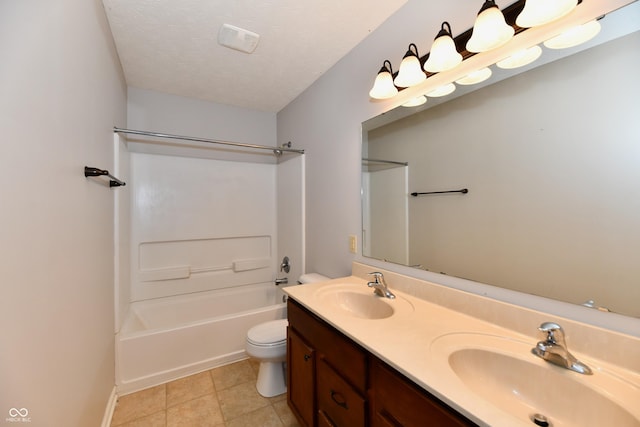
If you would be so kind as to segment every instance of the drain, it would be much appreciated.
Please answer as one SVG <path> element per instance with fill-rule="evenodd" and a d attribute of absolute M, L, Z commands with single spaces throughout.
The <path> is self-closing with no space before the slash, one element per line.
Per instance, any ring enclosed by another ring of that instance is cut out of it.
<path fill-rule="evenodd" d="M 542 427 L 551 427 L 551 425 L 546 416 L 537 413 L 532 415 L 531 414 L 531 419 L 533 422 L 535 424 Z"/>

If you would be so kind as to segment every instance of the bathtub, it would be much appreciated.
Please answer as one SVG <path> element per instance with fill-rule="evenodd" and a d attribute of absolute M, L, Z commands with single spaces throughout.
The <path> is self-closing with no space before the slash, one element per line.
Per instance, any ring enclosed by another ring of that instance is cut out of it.
<path fill-rule="evenodd" d="M 286 318 L 286 305 L 283 301 L 282 292 L 271 283 L 241 286 L 237 288 L 218 290 L 131 303 L 128 314 L 120 331 L 116 336 L 116 359 L 117 393 L 124 394 L 246 358 L 244 347 L 248 329 L 261 322 Z"/>

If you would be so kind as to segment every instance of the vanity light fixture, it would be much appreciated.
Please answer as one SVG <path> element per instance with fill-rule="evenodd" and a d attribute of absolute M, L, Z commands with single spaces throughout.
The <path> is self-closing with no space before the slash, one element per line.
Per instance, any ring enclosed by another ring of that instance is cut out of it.
<path fill-rule="evenodd" d="M 544 42 L 544 46 L 550 49 L 561 49 L 573 47 L 586 42 L 596 36 L 601 31 L 601 26 L 598 20 L 593 20 L 584 24 L 573 27 L 566 30 L 560 34 Z"/>
<path fill-rule="evenodd" d="M 540 57 L 542 53 L 542 49 L 537 45 L 532 46 L 532 47 L 518 51 L 508 57 L 497 62 L 496 64 L 499 68 L 506 69 L 513 69 L 524 66 L 531 63 Z"/>
<path fill-rule="evenodd" d="M 426 94 L 427 97 L 440 97 L 445 96 L 455 91 L 456 87 L 454 83 L 450 83 L 443 85 L 431 91 Z"/>
<path fill-rule="evenodd" d="M 491 68 L 485 67 L 470 73 L 466 76 L 462 78 L 455 81 L 455 83 L 462 85 L 471 85 L 483 82 L 484 81 L 491 77 L 492 73 Z"/>
<path fill-rule="evenodd" d="M 376 78 L 373 86 L 369 93 L 369 97 L 376 99 L 386 99 L 391 98 L 398 94 L 398 91 L 393 82 L 393 73 L 391 64 L 389 60 L 385 60 Z"/>
<path fill-rule="evenodd" d="M 412 99 L 401 105 L 404 107 L 414 107 L 422 105 L 426 103 L 427 101 L 427 97 L 423 95 L 420 96 Z"/>
<path fill-rule="evenodd" d="M 410 87 L 421 83 L 426 79 L 426 75 L 422 70 L 422 69 L 416 44 L 411 43 L 400 65 L 398 74 L 394 80 L 394 84 L 399 87 Z"/>
<path fill-rule="evenodd" d="M 424 70 L 430 72 L 434 73 L 446 71 L 454 68 L 462 62 L 462 56 L 457 50 L 452 35 L 450 24 L 446 21 L 441 24 L 441 29 L 434 40 L 427 60 L 424 65 Z"/>
<path fill-rule="evenodd" d="M 507 24 L 503 14 L 496 4 L 494 0 L 486 0 L 479 12 L 475 21 L 472 31 L 472 35 L 465 46 L 469 52 L 478 53 L 488 51 L 499 47 L 510 41 L 515 33 L 514 28 Z"/>
<path fill-rule="evenodd" d="M 516 23 L 519 27 L 528 28 L 543 25 L 565 16 L 577 6 L 578 0 L 526 0 L 524 8 L 516 19 Z"/>

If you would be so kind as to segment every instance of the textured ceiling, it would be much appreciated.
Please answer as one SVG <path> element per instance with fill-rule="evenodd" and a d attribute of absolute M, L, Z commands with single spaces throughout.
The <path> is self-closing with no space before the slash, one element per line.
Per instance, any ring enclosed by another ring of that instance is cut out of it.
<path fill-rule="evenodd" d="M 104 5 L 128 85 L 134 87 L 207 100 L 218 103 L 272 112 L 279 111 L 310 85 L 408 0 L 115 0 L 103 0 Z M 217 42 L 218 31 L 224 22 L 259 34 L 261 39 L 252 55 L 220 46 Z"/>

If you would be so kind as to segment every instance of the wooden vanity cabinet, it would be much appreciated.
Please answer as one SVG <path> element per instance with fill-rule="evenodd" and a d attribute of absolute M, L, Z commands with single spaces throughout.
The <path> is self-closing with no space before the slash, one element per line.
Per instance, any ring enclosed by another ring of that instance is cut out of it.
<path fill-rule="evenodd" d="M 290 298 L 288 304 L 288 315 L 289 321 L 287 362 L 288 384 L 287 400 L 290 407 L 303 427 L 358 427 L 373 426 L 396 427 L 430 426 L 445 427 L 473 426 L 473 424 L 358 345 L 340 332 Z"/>
<path fill-rule="evenodd" d="M 287 399 L 290 407 L 303 426 L 346 426 L 351 427 L 364 426 L 366 416 L 367 354 L 365 350 L 291 299 L 288 299 L 288 316 L 289 320 L 287 366 L 289 383 Z"/>
<path fill-rule="evenodd" d="M 370 368 L 370 385 L 369 390 L 370 412 L 370 421 L 369 426 L 376 427 L 444 426 L 449 427 L 476 426 L 470 421 L 406 378 L 380 360 L 372 357 Z"/>
<path fill-rule="evenodd" d="M 289 405 L 303 425 L 310 426 L 314 425 L 315 401 L 315 362 L 316 358 L 314 349 L 307 344 L 291 327 L 288 328 L 287 353 L 287 373 L 288 383 L 287 396 Z"/>

